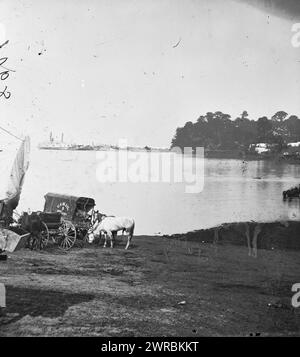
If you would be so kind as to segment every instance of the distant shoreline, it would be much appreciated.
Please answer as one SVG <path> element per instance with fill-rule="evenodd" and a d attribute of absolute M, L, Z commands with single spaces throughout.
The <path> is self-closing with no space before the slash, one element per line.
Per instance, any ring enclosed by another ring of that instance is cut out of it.
<path fill-rule="evenodd" d="M 253 153 L 245 153 L 240 151 L 228 150 L 205 150 L 204 155 L 205 158 L 220 159 L 229 159 L 247 161 L 269 161 L 271 160 L 283 163 L 284 162 L 290 164 L 300 164 L 300 158 L 289 157 L 283 158 L 280 154 L 266 155 L 259 154 Z M 39 149 L 41 150 L 74 151 L 118 151 L 143 152 L 172 152 L 172 149 L 162 148 L 140 147 L 134 147 L 122 148 L 114 146 L 91 147 L 87 145 L 88 146 L 72 147 L 56 147 L 40 146 Z"/>
<path fill-rule="evenodd" d="M 48 150 L 69 151 L 118 151 L 123 150 L 121 151 L 127 150 L 125 151 L 140 152 L 170 152 L 170 149 L 158 148 L 153 148 L 149 147 L 145 148 L 138 148 L 130 147 L 126 148 L 114 147 L 113 146 L 109 147 L 97 147 L 93 148 L 88 146 L 86 147 L 82 146 L 84 147 L 39 147 L 40 150 Z"/>
<path fill-rule="evenodd" d="M 280 154 L 270 154 L 246 153 L 241 151 L 227 150 L 206 150 L 204 154 L 205 158 L 224 159 L 235 159 L 245 161 L 274 161 L 282 163 L 295 164 L 300 164 L 300 159 L 292 156 L 288 157 L 284 157 Z"/>
<path fill-rule="evenodd" d="M 286 249 L 291 250 L 300 250 L 300 241 L 299 237 L 300 227 L 300 221 L 293 221 L 290 220 L 286 221 L 277 221 L 262 223 L 264 222 L 238 222 L 222 224 L 213 228 L 201 229 L 179 234 L 164 235 L 161 237 L 172 239 L 176 239 L 180 241 L 192 241 L 205 243 L 243 245 L 247 245 L 247 239 L 245 233 L 246 225 L 248 225 L 250 232 L 250 236 L 252 237 L 254 228 L 259 224 L 262 228 L 262 229 L 258 236 L 257 245 L 259 249 L 264 249 L 271 250 L 275 249 L 284 250 Z M 216 243 L 216 233 L 219 240 Z"/>

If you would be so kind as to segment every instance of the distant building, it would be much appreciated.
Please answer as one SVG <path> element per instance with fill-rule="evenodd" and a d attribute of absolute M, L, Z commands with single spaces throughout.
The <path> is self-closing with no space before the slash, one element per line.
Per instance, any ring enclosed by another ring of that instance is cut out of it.
<path fill-rule="evenodd" d="M 266 143 L 258 143 L 256 144 L 251 144 L 249 147 L 250 150 L 254 150 L 255 152 L 259 154 L 269 152 L 270 150 L 270 145 Z"/>
<path fill-rule="evenodd" d="M 300 147 L 300 142 L 290 142 L 292 143 L 287 143 L 287 146 L 290 147 Z"/>

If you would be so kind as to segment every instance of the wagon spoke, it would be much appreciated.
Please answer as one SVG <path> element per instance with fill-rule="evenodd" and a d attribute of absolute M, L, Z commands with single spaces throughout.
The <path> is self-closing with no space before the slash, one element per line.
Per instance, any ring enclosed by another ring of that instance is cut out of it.
<path fill-rule="evenodd" d="M 65 242 L 68 244 L 72 242 L 72 240 L 68 237 L 70 236 L 66 236 L 65 238 Z"/>
<path fill-rule="evenodd" d="M 68 247 L 71 247 L 72 245 L 72 240 L 68 238 L 67 237 L 67 242 L 66 243 Z"/>
<path fill-rule="evenodd" d="M 65 242 L 66 240 L 66 245 L 69 249 L 73 244 L 73 240 L 71 239 L 67 236 Z"/>
<path fill-rule="evenodd" d="M 70 222 L 66 222 L 65 220 L 60 228 L 60 230 L 61 242 L 59 246 L 61 249 L 66 250 L 70 249 L 74 244 L 76 240 L 76 229 L 74 225 Z"/>

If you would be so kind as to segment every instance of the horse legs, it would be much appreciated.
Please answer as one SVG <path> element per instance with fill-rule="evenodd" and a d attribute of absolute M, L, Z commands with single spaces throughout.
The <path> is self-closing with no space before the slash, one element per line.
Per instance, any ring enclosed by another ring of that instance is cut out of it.
<path fill-rule="evenodd" d="M 105 248 L 107 245 L 107 237 L 109 237 L 110 243 L 110 247 L 113 248 L 113 242 L 116 232 L 113 232 L 113 233 L 109 231 L 108 231 L 104 233 L 104 243 L 103 247 Z"/>
<path fill-rule="evenodd" d="M 248 252 L 248 256 L 251 256 L 252 254 L 252 249 L 250 243 L 250 235 L 249 224 L 247 223 L 245 223 L 245 233 L 247 240 Z"/>
<path fill-rule="evenodd" d="M 125 249 L 126 250 L 128 249 L 131 241 L 133 237 L 133 235 L 134 227 L 130 229 L 128 233 L 127 242 Z"/>
<path fill-rule="evenodd" d="M 258 236 L 262 229 L 260 224 L 256 225 L 256 226 L 254 230 L 252 243 L 253 249 L 253 257 L 257 258 L 257 240 Z"/>
<path fill-rule="evenodd" d="M 109 237 L 110 241 L 110 247 L 113 248 L 113 233 L 111 231 L 107 231 L 105 235 L 105 239 L 104 246 L 105 248 L 107 244 L 107 236 Z"/>
<path fill-rule="evenodd" d="M 107 233 L 104 233 L 104 243 L 103 247 L 105 248 L 107 244 Z"/>
<path fill-rule="evenodd" d="M 126 251 L 128 249 L 132 238 L 132 233 L 130 233 L 128 234 L 127 243 L 125 249 Z"/>
<path fill-rule="evenodd" d="M 117 232 L 113 231 L 115 232 L 112 232 L 111 241 L 111 248 L 113 248 L 113 245 L 116 239 Z"/>
<path fill-rule="evenodd" d="M 105 245 L 106 233 L 102 231 L 100 231 L 99 234 L 99 238 L 98 245 L 100 245 L 102 241 L 102 237 L 104 237 L 104 243 Z"/>
<path fill-rule="evenodd" d="M 218 227 L 215 227 L 214 231 L 214 235 L 213 244 L 217 244 L 219 239 L 219 233 L 218 235 L 219 231 Z"/>

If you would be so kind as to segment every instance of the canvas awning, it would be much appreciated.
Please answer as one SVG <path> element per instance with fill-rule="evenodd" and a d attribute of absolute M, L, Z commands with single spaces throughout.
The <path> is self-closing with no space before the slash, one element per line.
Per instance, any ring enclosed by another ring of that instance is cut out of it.
<path fill-rule="evenodd" d="M 77 209 L 88 211 L 94 207 L 95 203 L 94 199 L 86 197 L 81 197 L 69 195 L 53 193 L 48 193 L 44 196 L 45 198 L 44 212 L 60 212 L 65 219 L 72 220 Z"/>

